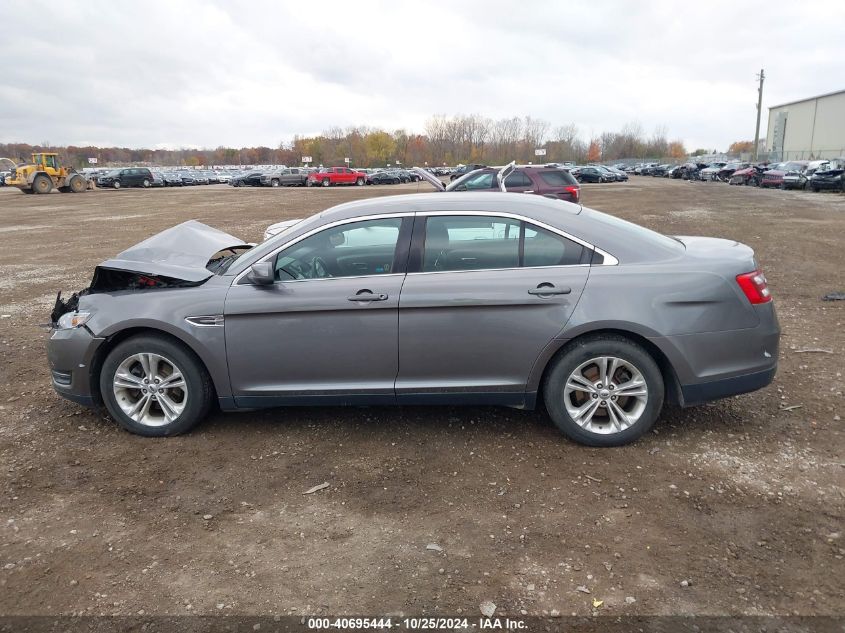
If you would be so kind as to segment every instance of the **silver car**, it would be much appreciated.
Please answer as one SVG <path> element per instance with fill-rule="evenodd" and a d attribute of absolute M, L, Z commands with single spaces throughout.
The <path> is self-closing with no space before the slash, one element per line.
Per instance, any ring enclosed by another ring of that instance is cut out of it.
<path fill-rule="evenodd" d="M 599 447 L 631 443 L 652 427 L 665 400 L 686 406 L 762 388 L 772 381 L 777 367 L 779 328 L 767 283 L 750 247 L 733 241 L 703 237 L 668 237 L 588 208 L 539 196 L 466 192 L 396 196 L 347 203 L 282 227 L 268 240 L 255 246 L 192 220 L 173 227 L 98 265 L 90 287 L 66 300 L 57 298 L 48 348 L 53 385 L 59 394 L 86 405 L 103 405 L 123 428 L 146 436 L 165 436 L 189 431 L 217 404 L 224 412 L 290 405 L 494 404 L 527 409 L 543 406 L 563 433 L 578 442 Z"/>

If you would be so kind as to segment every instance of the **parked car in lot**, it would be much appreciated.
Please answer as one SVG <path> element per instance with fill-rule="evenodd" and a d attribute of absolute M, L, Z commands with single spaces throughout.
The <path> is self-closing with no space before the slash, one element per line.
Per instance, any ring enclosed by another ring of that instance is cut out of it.
<path fill-rule="evenodd" d="M 744 169 L 750 166 L 750 164 L 736 161 L 728 163 L 717 172 L 714 179 L 724 182 L 729 182 L 734 172 L 740 169 Z"/>
<path fill-rule="evenodd" d="M 229 186 L 238 187 L 250 186 L 255 187 L 262 186 L 261 179 L 264 172 L 258 171 L 252 171 L 248 172 L 245 172 L 232 177 L 229 182 Z"/>
<path fill-rule="evenodd" d="M 768 169 L 768 165 L 760 164 L 756 165 L 752 165 L 746 168 L 736 169 L 727 182 L 732 185 L 738 185 L 759 186 L 764 172 Z"/>
<path fill-rule="evenodd" d="M 260 181 L 263 186 L 279 187 L 280 186 L 305 186 L 307 182 L 309 172 L 299 168 L 286 168 L 276 171 L 262 174 Z"/>
<path fill-rule="evenodd" d="M 621 169 L 617 167 L 607 167 L 605 168 L 616 176 L 616 180 L 622 182 L 627 182 L 629 179 L 628 173 Z"/>
<path fill-rule="evenodd" d="M 151 186 L 153 181 L 153 177 L 149 168 L 125 168 L 110 171 L 98 177 L 97 182 L 97 186 L 101 188 L 109 188 L 119 189 L 125 187 L 142 187 L 147 188 Z"/>
<path fill-rule="evenodd" d="M 164 186 L 168 187 L 179 186 L 183 186 L 183 183 L 181 175 L 177 173 L 167 172 L 162 174 Z"/>
<path fill-rule="evenodd" d="M 163 175 L 161 172 L 152 172 L 152 180 L 150 186 L 153 187 L 164 187 L 165 185 Z"/>
<path fill-rule="evenodd" d="M 821 166 L 829 162 L 825 160 L 809 161 L 803 169 L 794 169 L 786 172 L 783 177 L 782 183 L 783 189 L 802 189 L 806 188 L 809 177 Z"/>
<path fill-rule="evenodd" d="M 166 436 L 190 431 L 215 404 L 226 411 L 301 404 L 496 404 L 532 409 L 542 402 L 557 427 L 570 438 L 588 445 L 611 446 L 632 442 L 652 428 L 665 401 L 687 406 L 758 389 L 770 383 L 777 368 L 779 329 L 769 289 L 751 248 L 733 241 L 703 237 L 667 237 L 603 213 L 537 195 L 467 193 L 379 197 L 340 205 L 294 224 L 257 246 L 192 220 L 167 230 L 99 264 L 86 291 L 55 302 L 47 350 L 54 389 L 79 404 L 103 405 L 122 428 L 145 436 Z"/>
<path fill-rule="evenodd" d="M 416 170 L 422 177 L 438 189 L 450 192 L 476 191 L 481 192 L 507 192 L 533 194 L 575 203 L 580 201 L 581 189 L 577 180 L 565 169 L 554 167 L 528 166 L 517 166 L 513 164 L 502 168 L 487 167 L 473 171 L 446 186 L 437 178 L 420 170 Z"/>
<path fill-rule="evenodd" d="M 808 187 L 814 192 L 818 192 L 824 190 L 835 190 L 845 192 L 845 165 L 845 159 L 837 159 L 818 167 L 808 181 Z"/>
<path fill-rule="evenodd" d="M 716 176 L 727 163 L 723 162 L 714 162 L 699 170 L 699 179 L 705 181 L 712 181 L 717 179 Z"/>
<path fill-rule="evenodd" d="M 361 171 L 351 169 L 347 167 L 330 167 L 318 170 L 310 174 L 307 181 L 307 186 L 321 186 L 326 187 L 340 185 L 355 185 L 362 186 L 366 184 L 367 178 L 367 174 Z"/>
<path fill-rule="evenodd" d="M 179 173 L 181 180 L 183 186 L 192 186 L 198 184 L 195 179 L 193 172 L 187 171 L 183 171 Z"/>
<path fill-rule="evenodd" d="M 785 175 L 792 171 L 801 171 L 808 165 L 807 161 L 788 161 L 776 164 L 772 166 L 768 170 L 764 171 L 760 183 L 760 187 L 764 188 L 773 187 L 783 187 L 783 180 Z"/>
<path fill-rule="evenodd" d="M 367 174 L 367 184 L 377 185 L 384 184 L 400 184 L 401 179 L 396 172 L 388 170 L 382 170 Z"/>
<path fill-rule="evenodd" d="M 487 167 L 487 165 L 479 164 L 472 164 L 462 165 L 456 168 L 450 172 L 450 181 L 454 181 L 470 172 Z"/>
<path fill-rule="evenodd" d="M 572 170 L 573 174 L 578 182 L 587 183 L 602 183 L 615 181 L 615 178 L 594 166 L 585 166 Z"/>

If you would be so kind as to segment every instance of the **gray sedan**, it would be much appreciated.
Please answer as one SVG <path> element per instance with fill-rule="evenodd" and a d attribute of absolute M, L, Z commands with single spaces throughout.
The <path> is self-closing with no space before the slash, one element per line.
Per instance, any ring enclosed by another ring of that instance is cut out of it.
<path fill-rule="evenodd" d="M 628 444 L 653 427 L 665 400 L 685 406 L 759 389 L 772 381 L 777 367 L 779 328 L 769 289 L 751 248 L 734 241 L 703 237 L 668 237 L 602 213 L 562 201 L 517 194 L 440 193 L 389 197 L 348 203 L 281 227 L 266 241 L 255 246 L 192 220 L 165 231 L 98 265 L 90 286 L 67 300 L 57 298 L 48 348 L 53 386 L 60 395 L 88 405 L 104 405 L 121 427 L 144 436 L 163 436 L 187 432 L 216 404 L 225 412 L 290 405 L 494 404 L 527 409 L 543 406 L 564 435 L 590 446 Z"/>

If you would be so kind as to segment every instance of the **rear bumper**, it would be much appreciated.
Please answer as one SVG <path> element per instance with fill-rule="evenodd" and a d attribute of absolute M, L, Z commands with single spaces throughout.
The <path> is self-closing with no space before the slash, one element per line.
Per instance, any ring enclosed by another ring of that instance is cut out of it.
<path fill-rule="evenodd" d="M 760 389 L 770 384 L 773 380 L 777 370 L 777 365 L 768 369 L 743 375 L 726 378 L 704 383 L 685 385 L 681 385 L 681 393 L 683 400 L 683 406 L 692 406 L 719 399 L 750 392 Z"/>
<path fill-rule="evenodd" d="M 759 389 L 771 383 L 776 373 L 779 354 L 780 330 L 773 302 L 753 306 L 759 319 L 758 326 L 736 330 L 710 332 L 668 337 L 658 340 L 652 339 L 662 349 L 673 368 L 678 381 L 677 399 L 680 406 L 690 406 Z"/>

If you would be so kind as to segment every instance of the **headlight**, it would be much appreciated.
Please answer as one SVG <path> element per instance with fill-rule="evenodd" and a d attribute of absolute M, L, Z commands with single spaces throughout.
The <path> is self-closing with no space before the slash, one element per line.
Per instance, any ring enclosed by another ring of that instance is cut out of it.
<path fill-rule="evenodd" d="M 91 314 L 87 312 L 70 312 L 64 314 L 57 320 L 57 329 L 69 329 L 81 327 L 83 325 L 90 319 Z"/>

